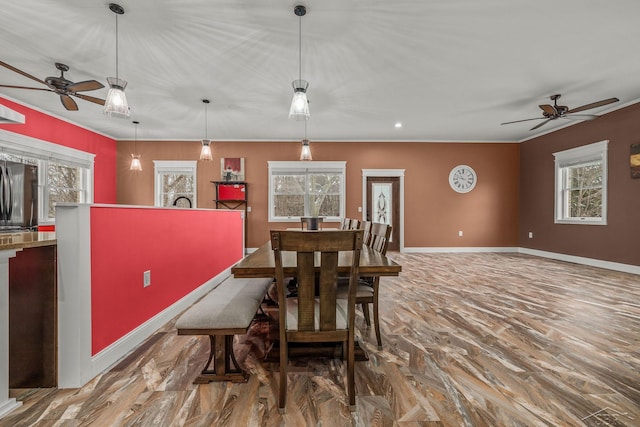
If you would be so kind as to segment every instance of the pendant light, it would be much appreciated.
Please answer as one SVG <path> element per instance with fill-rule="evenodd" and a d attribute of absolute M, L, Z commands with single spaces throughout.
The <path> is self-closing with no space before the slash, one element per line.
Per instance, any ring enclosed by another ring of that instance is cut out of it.
<path fill-rule="evenodd" d="M 305 127 L 304 138 L 302 141 L 302 147 L 300 156 L 300 160 L 303 161 L 309 161 L 313 160 L 312 155 L 310 149 L 309 141 L 307 138 L 307 123 L 305 120 Z"/>
<path fill-rule="evenodd" d="M 124 90 L 127 86 L 127 82 L 119 78 L 118 73 L 118 15 L 124 14 L 124 10 L 120 5 L 113 3 L 109 3 L 109 9 L 116 15 L 116 77 L 108 77 L 107 81 L 110 87 L 105 101 L 103 113 L 111 117 L 126 118 L 130 118 L 130 111 Z"/>
<path fill-rule="evenodd" d="M 132 158 L 130 168 L 131 171 L 142 171 L 142 168 L 140 158 L 140 154 L 135 154 L 137 151 L 136 147 L 137 145 L 137 129 L 139 122 L 140 121 L 133 121 L 134 127 L 134 153 L 131 154 Z"/>
<path fill-rule="evenodd" d="M 202 140 L 202 146 L 200 156 L 200 160 L 209 161 L 213 159 L 212 152 L 210 144 L 212 142 L 208 138 L 208 126 L 207 107 L 210 102 L 208 99 L 203 99 L 202 101 L 205 107 L 205 139 Z"/>
<path fill-rule="evenodd" d="M 289 114 L 289 118 L 299 121 L 304 120 L 308 120 L 310 116 L 308 101 L 306 93 L 309 85 L 308 81 L 302 80 L 301 68 L 302 66 L 301 27 L 302 17 L 306 14 L 306 7 L 302 5 L 297 5 L 294 9 L 295 15 L 299 17 L 299 79 L 292 82 L 294 93 Z"/>

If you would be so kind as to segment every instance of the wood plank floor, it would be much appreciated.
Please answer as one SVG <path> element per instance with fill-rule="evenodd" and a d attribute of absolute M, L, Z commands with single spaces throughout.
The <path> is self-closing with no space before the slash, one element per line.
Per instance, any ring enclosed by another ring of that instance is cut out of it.
<path fill-rule="evenodd" d="M 340 361 L 319 358 L 296 361 L 290 370 L 287 415 L 277 414 L 277 367 L 262 361 L 271 343 L 267 337 L 275 326 L 265 321 L 255 323 L 249 334 L 236 340 L 240 361 L 253 373 L 246 384 L 213 383 L 197 386 L 191 383 L 207 358 L 208 339 L 176 335 L 171 321 L 127 358 L 80 389 L 11 390 L 11 395 L 25 403 L 0 421 L 0 426 L 375 426 L 640 426 L 640 276 L 517 254 L 390 254 L 404 269 L 401 277 L 381 279 L 381 310 L 384 350 L 377 351 L 373 332 L 366 329 L 359 314 L 359 336 L 370 359 L 356 364 L 357 412 L 348 412 L 344 387 L 344 367 Z"/>

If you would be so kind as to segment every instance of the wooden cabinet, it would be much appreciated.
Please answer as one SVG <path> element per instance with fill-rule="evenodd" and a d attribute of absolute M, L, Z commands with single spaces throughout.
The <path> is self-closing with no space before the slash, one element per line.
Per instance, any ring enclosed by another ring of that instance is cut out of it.
<path fill-rule="evenodd" d="M 216 209 L 221 209 L 244 210 L 244 225 L 245 247 L 247 240 L 247 229 L 246 225 L 247 221 L 247 202 L 248 198 L 247 193 L 247 183 L 243 181 L 211 181 L 215 186 L 215 199 L 214 201 Z"/>
<path fill-rule="evenodd" d="M 57 386 L 57 313 L 56 246 L 44 246 L 23 249 L 17 252 L 16 257 L 9 260 L 9 388 L 48 388 Z"/>
<path fill-rule="evenodd" d="M 246 209 L 247 199 L 247 187 L 246 182 L 234 181 L 211 181 L 215 186 L 215 193 L 216 197 L 214 201 L 217 209 L 225 208 L 228 209 Z"/>

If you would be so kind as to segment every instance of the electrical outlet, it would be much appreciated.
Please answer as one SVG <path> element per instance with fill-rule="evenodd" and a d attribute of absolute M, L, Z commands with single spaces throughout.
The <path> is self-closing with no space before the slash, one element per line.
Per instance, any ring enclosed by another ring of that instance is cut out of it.
<path fill-rule="evenodd" d="M 147 287 L 150 286 L 151 282 L 151 272 L 152 271 L 148 270 L 143 273 L 143 287 Z"/>
<path fill-rule="evenodd" d="M 362 211 L 362 207 L 358 207 L 358 212 L 361 213 Z"/>
<path fill-rule="evenodd" d="M 528 234 L 528 236 L 530 239 L 533 238 L 533 232 L 530 231 Z"/>
<path fill-rule="evenodd" d="M 463 236 L 463 231 L 461 230 L 459 231 L 458 232 L 458 236 L 461 237 Z"/>
<path fill-rule="evenodd" d="M 250 206 L 247 207 L 247 212 L 251 212 L 252 211 L 252 207 Z"/>

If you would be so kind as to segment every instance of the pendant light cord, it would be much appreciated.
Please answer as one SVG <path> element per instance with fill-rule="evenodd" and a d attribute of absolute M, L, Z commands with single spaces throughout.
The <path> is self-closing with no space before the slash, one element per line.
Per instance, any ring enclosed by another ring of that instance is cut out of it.
<path fill-rule="evenodd" d="M 302 80 L 301 74 L 302 64 L 302 49 L 301 45 L 302 43 L 301 30 L 302 16 L 299 16 L 299 80 Z"/>
<path fill-rule="evenodd" d="M 119 69 L 118 62 L 118 37 L 118 13 L 114 14 L 116 15 L 116 79 L 118 83 L 116 84 L 119 84 L 118 75 L 118 67 Z"/>
<path fill-rule="evenodd" d="M 208 122 L 207 107 L 207 103 L 205 103 L 205 139 L 208 139 Z"/>

